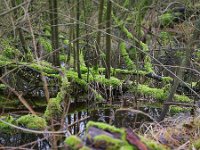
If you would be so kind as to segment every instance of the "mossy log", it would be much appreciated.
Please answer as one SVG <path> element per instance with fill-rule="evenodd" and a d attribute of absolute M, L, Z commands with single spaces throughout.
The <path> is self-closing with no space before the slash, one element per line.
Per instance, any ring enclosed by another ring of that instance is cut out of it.
<path fill-rule="evenodd" d="M 75 136 L 71 136 L 67 138 L 66 137 L 65 143 L 68 148 L 72 150 L 79 150 L 86 149 L 91 150 L 93 149 L 116 150 L 118 149 L 123 150 L 168 150 L 164 146 L 156 142 L 153 142 L 147 139 L 143 138 L 141 138 L 135 134 L 132 130 L 128 129 L 122 129 L 109 125 L 105 123 L 96 122 L 92 122 L 90 121 L 87 125 L 87 127 L 85 135 L 85 139 L 81 139 Z"/>

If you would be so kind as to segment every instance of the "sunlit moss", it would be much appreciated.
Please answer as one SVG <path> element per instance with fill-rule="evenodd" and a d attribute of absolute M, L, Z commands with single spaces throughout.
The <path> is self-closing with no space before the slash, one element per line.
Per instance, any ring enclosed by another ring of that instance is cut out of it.
<path fill-rule="evenodd" d="M 163 101 L 167 99 L 169 92 L 169 90 L 167 90 L 164 88 L 160 89 L 156 88 L 152 88 L 146 85 L 139 84 L 137 88 L 130 89 L 131 92 L 132 90 L 141 94 L 148 95 L 146 96 L 151 96 L 156 99 L 160 101 Z M 188 97 L 184 95 L 181 95 L 175 94 L 174 97 L 176 101 L 181 102 L 191 102 L 192 100 Z"/>
<path fill-rule="evenodd" d="M 83 143 L 82 143 L 81 139 L 76 136 L 72 135 L 73 136 L 68 136 L 70 137 L 66 138 L 65 143 L 68 147 L 69 146 L 70 149 L 74 150 L 78 150 L 83 147 Z"/>
<path fill-rule="evenodd" d="M 105 123 L 99 122 L 97 122 L 89 121 L 86 128 L 87 130 L 91 127 L 95 127 L 100 129 L 106 131 L 113 133 L 117 133 L 121 136 L 117 139 L 113 138 L 103 134 L 98 135 L 94 137 L 94 145 L 97 144 L 101 143 L 107 145 L 105 146 L 107 150 L 118 149 L 122 148 L 120 147 L 129 148 L 126 150 L 135 150 L 133 146 L 128 143 L 126 139 L 126 133 L 124 129 L 120 129 Z M 90 137 L 88 134 L 87 137 L 88 138 L 90 139 Z"/>
<path fill-rule="evenodd" d="M 47 124 L 44 118 L 34 115 L 29 114 L 27 115 L 22 116 L 16 120 L 17 124 L 20 125 L 25 126 L 27 128 L 39 130 L 44 130 L 47 126 Z"/>

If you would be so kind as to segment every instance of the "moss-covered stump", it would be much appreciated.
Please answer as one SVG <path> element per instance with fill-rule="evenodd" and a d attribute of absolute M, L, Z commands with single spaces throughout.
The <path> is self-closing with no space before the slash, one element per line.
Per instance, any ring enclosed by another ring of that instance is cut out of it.
<path fill-rule="evenodd" d="M 92 122 L 90 121 L 87 125 L 86 133 L 84 139 L 82 140 L 76 136 L 72 136 L 68 137 L 65 141 L 65 143 L 70 150 L 91 150 L 95 149 L 102 150 L 152 150 L 157 149 L 161 150 L 165 150 L 165 147 L 157 143 L 153 142 L 152 141 L 148 143 L 148 140 L 143 140 L 141 139 L 134 133 L 129 129 L 120 129 L 110 125 L 103 123 L 96 122 Z"/>

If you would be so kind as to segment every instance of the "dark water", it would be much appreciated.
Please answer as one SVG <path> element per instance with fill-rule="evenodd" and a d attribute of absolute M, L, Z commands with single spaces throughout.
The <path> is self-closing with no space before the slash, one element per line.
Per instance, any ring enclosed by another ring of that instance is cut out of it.
<path fill-rule="evenodd" d="M 86 125 L 89 120 L 108 123 L 112 125 L 114 125 L 118 127 L 127 127 L 136 128 L 140 127 L 141 123 L 148 121 L 152 121 L 147 116 L 140 114 L 135 113 L 128 111 L 115 111 L 119 108 L 115 107 L 110 107 L 101 105 L 101 107 L 95 106 L 97 107 L 88 108 L 86 103 L 81 103 L 79 104 L 72 104 L 70 108 L 70 112 L 67 116 L 65 122 L 68 127 L 70 133 L 73 134 L 78 135 L 81 137 L 83 136 L 86 128 Z M 19 147 L 19 146 L 23 147 L 36 149 L 45 150 L 51 149 L 51 145 L 49 141 L 48 134 L 47 136 L 46 134 L 44 139 L 44 135 L 39 135 L 24 133 L 9 134 L 11 135 L 0 133 L 0 147 L 2 146 L 1 145 L 9 147 Z M 159 113 L 157 109 L 144 107 L 139 109 L 149 114 L 153 117 L 156 117 Z M 28 143 L 32 143 L 33 144 L 28 145 Z"/>

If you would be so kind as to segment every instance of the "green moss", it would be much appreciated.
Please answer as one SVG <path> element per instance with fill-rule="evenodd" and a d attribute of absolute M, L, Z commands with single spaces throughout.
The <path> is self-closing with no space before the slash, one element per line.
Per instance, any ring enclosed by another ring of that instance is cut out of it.
<path fill-rule="evenodd" d="M 145 138 L 141 136 L 140 137 L 143 143 L 144 142 L 150 150 L 170 150 L 170 149 L 163 145 L 155 141 Z"/>
<path fill-rule="evenodd" d="M 198 140 L 192 142 L 192 144 L 196 150 L 199 150 L 200 148 L 200 139 L 196 139 Z"/>
<path fill-rule="evenodd" d="M 187 112 L 190 111 L 190 108 L 185 108 L 178 106 L 170 106 L 170 111 L 169 109 L 170 114 L 173 114 L 171 115 L 183 112 Z"/>
<path fill-rule="evenodd" d="M 58 72 L 59 71 L 54 68 L 53 67 L 51 64 L 45 61 L 40 61 L 39 65 L 37 62 L 29 64 L 23 63 L 26 65 L 34 69 L 39 72 L 44 72 L 48 74 L 57 74 Z"/>
<path fill-rule="evenodd" d="M 16 120 L 17 124 L 20 125 L 25 126 L 27 128 L 39 130 L 44 130 L 47 126 L 47 124 L 44 118 L 34 115 L 31 115 L 30 114 L 22 116 Z"/>
<path fill-rule="evenodd" d="M 125 139 L 125 130 L 123 129 L 119 129 L 115 127 L 105 123 L 100 122 L 96 122 L 90 121 L 87 123 L 87 127 L 85 128 L 89 129 L 88 128 L 93 126 L 103 130 L 109 131 L 114 133 L 118 133 L 122 135 L 120 136 L 124 136 L 124 141 Z"/>
<path fill-rule="evenodd" d="M 144 60 L 144 65 L 145 71 L 149 72 L 147 73 L 153 72 L 153 68 L 150 57 L 148 56 L 146 56 Z"/>
<path fill-rule="evenodd" d="M 145 95 L 151 96 L 160 101 L 163 101 L 167 98 L 168 94 L 167 92 L 166 92 L 162 89 L 153 88 L 149 87 L 146 85 L 139 84 L 137 89 L 137 93 L 138 92 Z"/>
<path fill-rule="evenodd" d="M 161 25 L 166 26 L 170 25 L 173 21 L 174 19 L 174 15 L 172 13 L 168 12 L 169 13 L 165 13 L 160 16 L 159 15 L 159 20 L 161 24 Z"/>
<path fill-rule="evenodd" d="M 123 21 L 120 21 L 112 12 L 112 17 L 117 25 L 119 26 L 122 31 L 123 32 L 124 32 L 128 39 L 133 39 L 134 38 L 132 34 L 132 32 L 131 34 L 125 26 Z"/>
<path fill-rule="evenodd" d="M 138 149 L 131 145 L 123 145 L 125 146 L 121 146 L 120 149 L 121 150 L 138 150 Z"/>
<path fill-rule="evenodd" d="M 65 62 L 66 62 L 67 58 L 67 55 L 63 54 L 60 54 L 59 56 L 59 60 Z"/>
<path fill-rule="evenodd" d="M 138 42 L 140 43 L 140 45 L 145 52 L 147 52 L 149 50 L 148 45 L 142 42 L 142 41 Z"/>
<path fill-rule="evenodd" d="M 160 89 L 156 88 L 152 88 L 146 85 L 139 84 L 137 88 L 138 89 L 134 88 L 129 90 L 134 92 L 135 92 L 135 91 L 141 94 L 148 95 L 146 96 L 151 96 L 156 99 L 162 102 L 162 101 L 166 100 L 168 96 L 168 91 L 170 91 L 165 88 Z M 181 95 L 175 94 L 174 99 L 175 97 L 175 101 L 182 102 L 191 102 L 192 100 L 188 97 L 184 95 Z"/>
<path fill-rule="evenodd" d="M 92 150 L 92 149 L 86 146 L 82 146 L 84 147 L 80 148 L 80 150 Z"/>
<path fill-rule="evenodd" d="M 1 54 L 5 57 L 9 58 L 10 59 L 17 59 L 23 57 L 23 55 L 18 49 L 17 50 L 13 44 L 14 42 L 13 38 L 8 38 L 4 39 L 0 39 L 0 44 L 2 49 Z"/>
<path fill-rule="evenodd" d="M 175 94 L 174 97 L 176 101 L 183 102 L 191 102 L 192 101 L 188 96 Z"/>
<path fill-rule="evenodd" d="M 81 52 L 79 56 L 80 58 L 79 57 L 80 61 L 80 65 L 82 66 L 85 66 L 85 63 L 83 53 Z"/>
<path fill-rule="evenodd" d="M 50 40 L 46 38 L 42 37 L 40 37 L 39 40 L 40 43 L 46 52 L 51 52 L 52 50 L 52 45 Z"/>
<path fill-rule="evenodd" d="M 120 44 L 120 48 L 121 54 L 125 61 L 126 65 L 128 69 L 128 70 L 132 70 L 136 68 L 134 64 L 130 58 L 129 59 L 129 55 L 126 50 L 126 46 L 125 42 L 121 42 Z"/>
<path fill-rule="evenodd" d="M 0 121 L 0 133 L 14 134 L 12 133 L 15 131 L 14 128 L 11 127 L 11 126 L 4 123 Z M 9 123 L 12 124 L 16 124 L 16 123 L 13 117 L 9 115 L 10 116 L 5 117 L 1 116 L 0 118 L 4 120 L 4 121 Z"/>
<path fill-rule="evenodd" d="M 69 84 L 68 79 L 67 77 L 65 68 L 62 68 L 62 71 L 63 75 L 61 75 L 61 80 L 60 93 L 59 91 L 56 97 L 57 98 L 53 98 L 49 99 L 49 101 L 46 109 L 44 115 L 47 119 L 54 118 L 56 118 L 60 116 L 62 111 L 61 104 L 61 103 L 65 98 L 66 94 L 67 96 L 69 92 L 69 88 L 70 82 Z M 68 96 L 67 98 L 69 98 Z"/>
<path fill-rule="evenodd" d="M 69 136 L 65 141 L 65 145 L 66 143 L 71 149 L 72 150 L 78 150 L 83 147 L 83 143 L 82 143 L 81 139 L 76 136 L 72 135 L 73 136 Z"/>
<path fill-rule="evenodd" d="M 106 148 L 106 150 L 115 150 L 120 149 L 121 146 L 125 145 L 124 141 L 123 141 L 119 139 L 115 139 L 106 135 L 105 135 L 101 134 L 103 135 L 98 135 L 94 137 L 94 145 L 97 144 L 105 144 Z"/>
<path fill-rule="evenodd" d="M 167 32 L 160 32 L 160 38 L 162 42 L 163 45 L 168 45 L 170 43 L 171 39 L 171 35 Z"/>
<path fill-rule="evenodd" d="M 50 98 L 46 109 L 44 115 L 47 120 L 52 119 L 50 118 L 55 118 L 59 116 L 60 116 L 60 115 L 62 111 L 62 109 L 60 105 L 60 101 L 59 100 L 55 98 L 51 98 L 51 100 Z"/>

